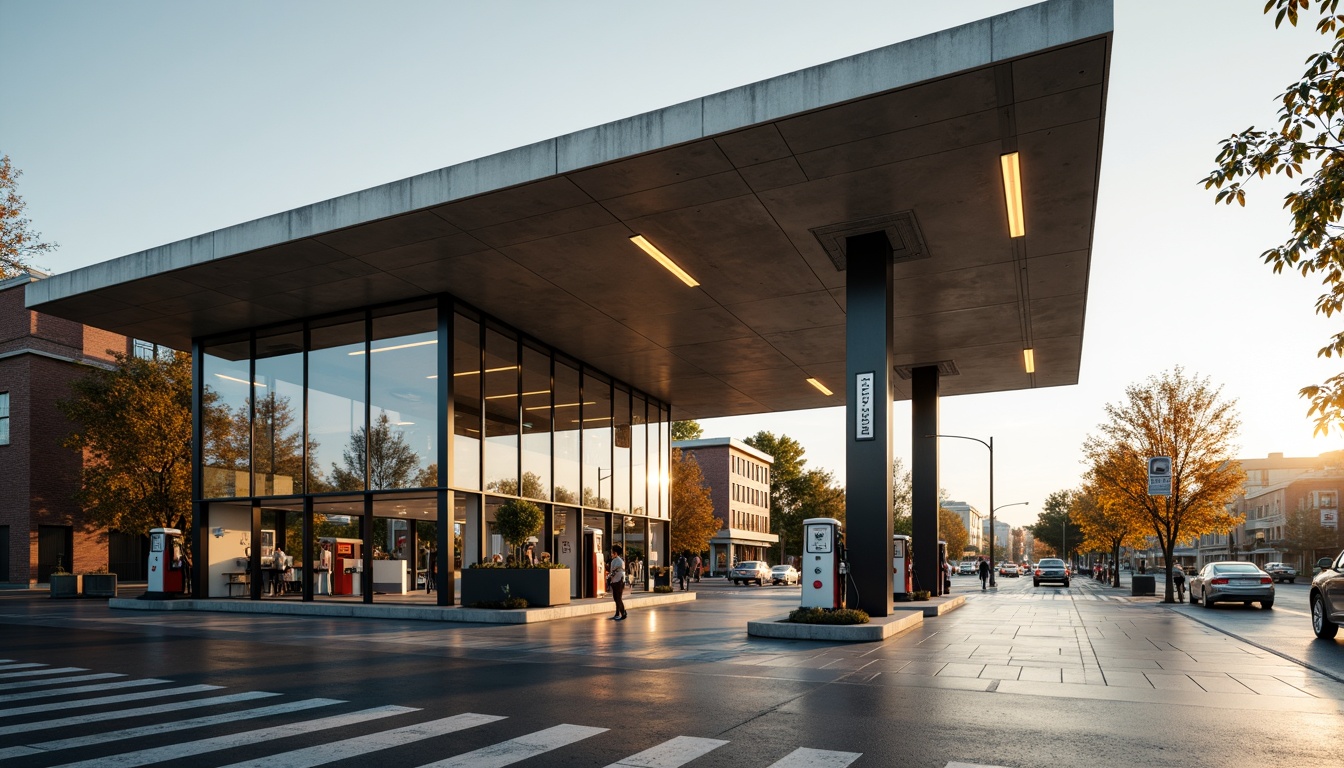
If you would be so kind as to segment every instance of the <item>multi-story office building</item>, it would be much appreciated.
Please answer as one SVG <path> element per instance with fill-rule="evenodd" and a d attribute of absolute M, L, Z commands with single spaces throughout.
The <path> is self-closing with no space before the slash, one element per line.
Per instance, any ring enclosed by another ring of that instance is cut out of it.
<path fill-rule="evenodd" d="M 0 281 L 0 583 L 22 586 L 43 582 L 60 566 L 72 572 L 106 567 L 123 578 L 142 578 L 146 564 L 141 536 L 104 531 L 87 524 L 76 499 L 83 459 L 80 454 L 61 445 L 75 428 L 59 410 L 57 402 L 72 395 L 71 383 L 86 373 L 89 366 L 108 366 L 115 352 L 128 353 L 128 340 L 123 336 L 25 308 L 26 287 L 46 276 L 36 270 Z"/>
<path fill-rule="evenodd" d="M 705 439 L 672 442 L 672 447 L 694 457 L 711 491 L 715 514 L 724 524 L 711 540 L 708 565 L 711 575 L 723 574 L 737 562 L 748 560 L 770 560 L 767 550 L 781 538 L 770 530 L 770 486 L 773 457 L 734 438 L 709 438 Z"/>
<path fill-rule="evenodd" d="M 955 501 L 949 500 L 942 502 L 940 506 L 958 514 L 967 530 L 968 534 L 967 548 L 979 551 L 986 551 L 988 540 L 984 528 L 987 523 L 987 519 L 978 509 L 963 501 Z M 959 557 L 961 553 L 949 553 L 949 557 Z"/>
<path fill-rule="evenodd" d="M 1011 525 L 1000 520 L 994 520 L 994 543 L 996 558 L 1007 559 L 1009 555 L 1009 549 L 1011 534 Z M 990 522 L 986 517 L 982 524 L 982 538 L 987 548 L 990 535 Z"/>

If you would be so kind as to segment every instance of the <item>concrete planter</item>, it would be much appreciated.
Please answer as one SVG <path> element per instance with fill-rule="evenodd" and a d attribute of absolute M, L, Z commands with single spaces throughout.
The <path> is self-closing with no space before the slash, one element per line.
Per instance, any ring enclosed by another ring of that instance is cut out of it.
<path fill-rule="evenodd" d="M 1155 596 L 1156 592 L 1156 582 L 1154 576 L 1137 574 L 1132 577 L 1132 582 L 1131 587 L 1133 596 Z"/>
<path fill-rule="evenodd" d="M 80 596 L 84 576 L 75 574 L 52 574 L 49 578 L 50 598 L 75 598 Z"/>
<path fill-rule="evenodd" d="M 83 574 L 82 594 L 89 597 L 104 597 L 113 598 L 117 597 L 118 577 L 113 573 L 103 574 Z"/>
<path fill-rule="evenodd" d="M 506 598 L 503 589 L 507 584 L 510 597 L 527 599 L 529 607 L 542 607 L 569 604 L 570 600 L 570 573 L 568 569 L 533 569 L 467 568 L 462 573 L 462 587 L 461 600 L 463 605 L 469 607 L 478 602 L 497 602 Z"/>

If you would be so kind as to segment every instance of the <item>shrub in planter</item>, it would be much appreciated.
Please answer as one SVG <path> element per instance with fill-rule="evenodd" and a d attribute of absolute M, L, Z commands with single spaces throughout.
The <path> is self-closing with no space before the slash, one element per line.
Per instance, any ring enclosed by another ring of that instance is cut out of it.
<path fill-rule="evenodd" d="M 84 576 L 67 572 L 51 573 L 49 578 L 50 598 L 75 598 L 80 596 Z"/>
<path fill-rule="evenodd" d="M 842 625 L 849 625 L 869 623 L 870 617 L 866 612 L 858 609 L 845 609 L 827 610 L 819 608 L 799 608 L 790 613 L 788 621 L 794 623 Z"/>
<path fill-rule="evenodd" d="M 917 601 L 926 601 L 930 599 L 931 595 L 930 591 L 926 590 L 916 590 L 911 593 L 912 600 Z"/>
<path fill-rule="evenodd" d="M 653 592 L 658 593 L 669 593 L 673 592 L 673 588 L 667 584 L 659 584 L 653 588 Z"/>

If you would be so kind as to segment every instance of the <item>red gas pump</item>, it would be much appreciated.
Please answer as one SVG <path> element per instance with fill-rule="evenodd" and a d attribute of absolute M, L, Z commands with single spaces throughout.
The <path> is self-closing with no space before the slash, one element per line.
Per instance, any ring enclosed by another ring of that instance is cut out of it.
<path fill-rule="evenodd" d="M 330 543 L 334 556 L 334 566 L 331 574 L 333 595 L 360 595 L 360 574 L 363 570 L 362 549 L 362 540 L 325 537 L 320 539 L 318 543 Z"/>

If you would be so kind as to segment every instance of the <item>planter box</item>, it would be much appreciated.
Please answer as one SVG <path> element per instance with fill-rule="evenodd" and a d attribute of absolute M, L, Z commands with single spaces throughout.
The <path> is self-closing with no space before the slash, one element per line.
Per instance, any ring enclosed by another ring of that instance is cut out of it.
<path fill-rule="evenodd" d="M 51 598 L 75 598 L 80 596 L 81 592 L 83 576 L 74 574 L 52 574 L 49 578 Z"/>
<path fill-rule="evenodd" d="M 496 602 L 505 599 L 503 587 L 508 586 L 511 597 L 526 599 L 530 607 L 540 607 L 570 604 L 570 571 L 566 569 L 503 569 L 495 568 L 473 569 L 469 568 L 462 571 L 461 604 L 468 607 L 479 602 Z"/>
<path fill-rule="evenodd" d="M 1132 596 L 1155 596 L 1156 592 L 1156 585 L 1155 576 L 1135 574 L 1132 578 Z"/>
<path fill-rule="evenodd" d="M 671 587 L 672 576 L 670 572 L 662 575 L 655 573 L 651 575 L 652 583 L 652 587 L 663 586 Z"/>
<path fill-rule="evenodd" d="M 105 574 L 83 574 L 82 594 L 89 597 L 106 597 L 113 598 L 117 596 L 118 577 L 114 572 Z"/>

